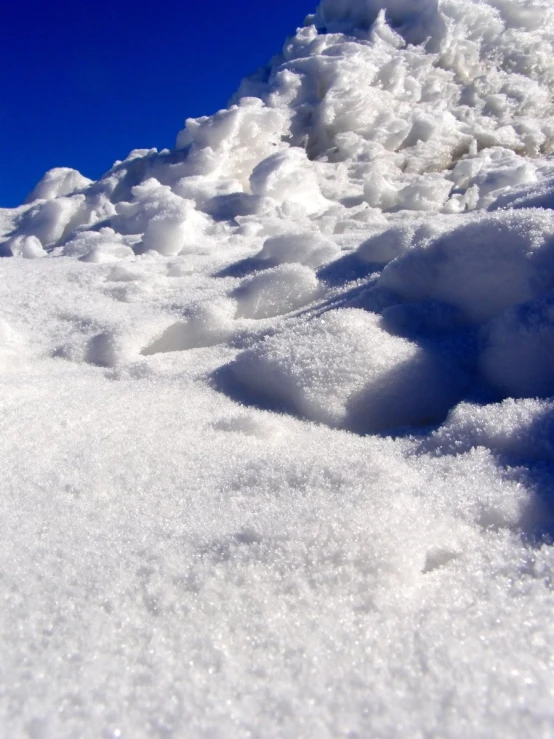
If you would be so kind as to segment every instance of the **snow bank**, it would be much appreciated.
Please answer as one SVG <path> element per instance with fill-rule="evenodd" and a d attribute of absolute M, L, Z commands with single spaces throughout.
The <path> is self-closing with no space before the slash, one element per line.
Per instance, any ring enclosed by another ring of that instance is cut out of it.
<path fill-rule="evenodd" d="M 0 211 L 0 506 L 4 530 L 0 545 L 3 589 L 0 710 L 7 735 L 41 737 L 366 737 L 550 737 L 554 720 L 548 645 L 553 643 L 554 429 L 554 8 L 542 0 L 324 0 L 265 68 L 242 83 L 228 110 L 185 122 L 174 151 L 134 150 L 95 183 L 64 167 L 47 173 L 20 208 Z"/>

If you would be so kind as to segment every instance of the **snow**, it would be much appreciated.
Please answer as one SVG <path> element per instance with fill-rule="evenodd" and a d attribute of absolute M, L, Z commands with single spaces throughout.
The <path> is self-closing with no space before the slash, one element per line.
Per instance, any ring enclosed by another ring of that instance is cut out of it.
<path fill-rule="evenodd" d="M 0 714 L 5 735 L 37 738 L 90 737 L 550 737 L 554 730 L 553 685 L 554 381 L 554 107 L 554 9 L 544 0 L 324 0 L 266 67 L 242 82 L 228 110 L 186 122 L 173 151 L 135 150 L 95 183 L 64 167 L 48 172 L 20 208 L 0 211 L 0 447 L 1 579 Z"/>
<path fill-rule="evenodd" d="M 464 387 L 465 375 L 405 339 L 393 336 L 380 328 L 378 315 L 358 309 L 331 310 L 321 318 L 302 323 L 269 338 L 238 356 L 230 368 L 232 378 L 245 393 L 254 393 L 258 400 L 320 423 L 349 429 L 362 433 L 391 430 L 402 426 L 428 424 L 444 417 Z"/>
<path fill-rule="evenodd" d="M 51 200 L 66 195 L 70 195 L 91 185 L 92 181 L 82 175 L 76 170 L 64 167 L 59 167 L 48 171 L 35 187 L 26 200 L 27 203 L 32 203 L 38 200 Z"/>

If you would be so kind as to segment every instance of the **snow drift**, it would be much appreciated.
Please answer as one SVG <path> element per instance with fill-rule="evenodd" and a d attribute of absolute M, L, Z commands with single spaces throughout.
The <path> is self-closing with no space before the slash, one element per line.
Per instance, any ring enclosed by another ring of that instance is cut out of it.
<path fill-rule="evenodd" d="M 0 370 L 4 472 L 0 493 L 5 532 L 2 542 L 2 721 L 12 736 L 362 737 L 550 736 L 553 729 L 552 630 L 554 362 L 554 8 L 545 0 L 324 0 L 269 65 L 243 81 L 228 110 L 187 122 L 172 151 L 136 150 L 94 183 L 67 167 L 48 172 L 19 209 L 0 211 Z"/>

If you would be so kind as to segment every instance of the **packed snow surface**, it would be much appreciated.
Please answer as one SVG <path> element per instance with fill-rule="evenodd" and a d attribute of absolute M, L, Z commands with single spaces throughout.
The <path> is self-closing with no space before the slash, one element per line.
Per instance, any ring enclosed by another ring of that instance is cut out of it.
<path fill-rule="evenodd" d="M 324 0 L 269 65 L 242 83 L 228 110 L 187 122 L 172 151 L 136 150 L 95 183 L 65 167 L 48 172 L 19 209 L 0 211 L 0 449 L 1 578 L 0 715 L 3 736 L 37 739 L 143 737 L 232 738 L 551 738 L 554 734 L 554 547 L 554 5 L 548 0 Z"/>

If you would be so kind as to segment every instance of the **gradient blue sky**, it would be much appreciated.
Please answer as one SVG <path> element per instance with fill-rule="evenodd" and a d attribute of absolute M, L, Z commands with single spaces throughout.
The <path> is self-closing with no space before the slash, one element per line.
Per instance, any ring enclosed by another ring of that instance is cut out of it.
<path fill-rule="evenodd" d="M 283 41 L 317 5 L 317 0 L 278 0 L 269 3 L 252 0 L 162 0 L 140 3 L 122 0 L 17 0 L 6 0 L 0 19 L 0 208 L 19 205 L 45 171 L 55 166 L 70 166 L 95 179 L 108 169 L 114 160 L 124 158 L 132 148 L 172 147 L 185 118 L 208 114 L 224 106 L 242 78 L 266 62 L 282 48 Z"/>

